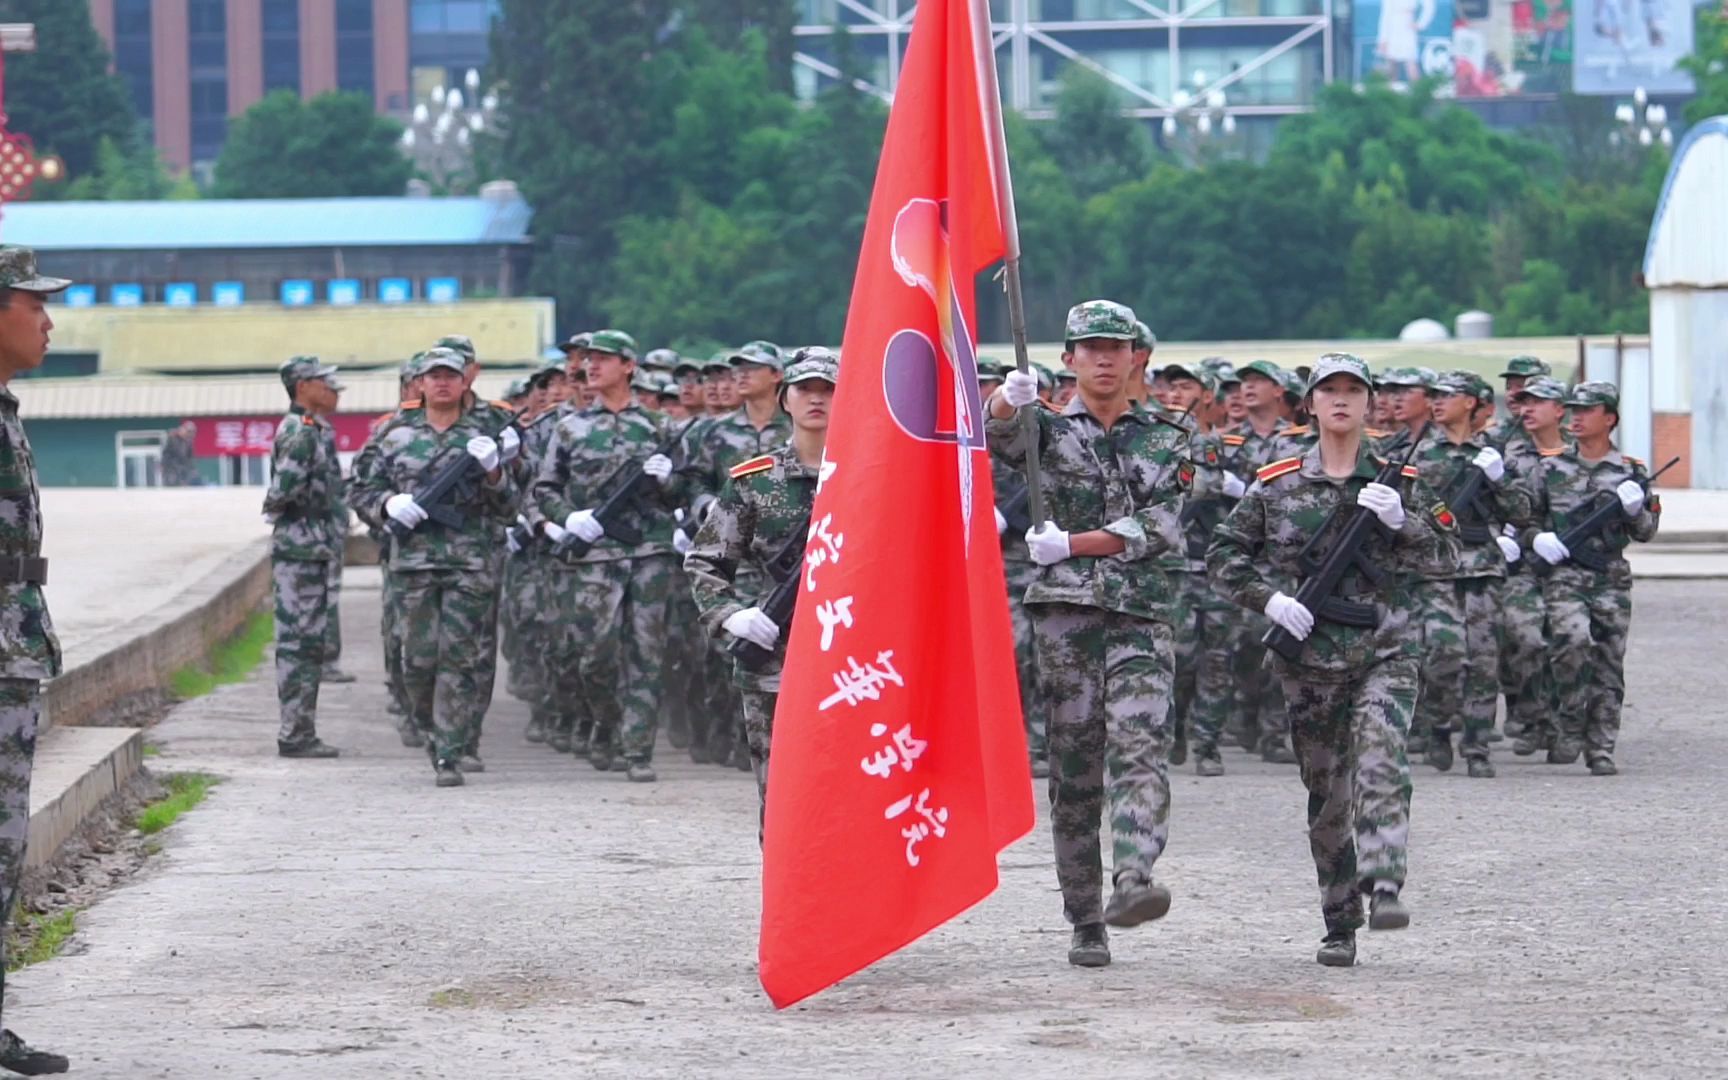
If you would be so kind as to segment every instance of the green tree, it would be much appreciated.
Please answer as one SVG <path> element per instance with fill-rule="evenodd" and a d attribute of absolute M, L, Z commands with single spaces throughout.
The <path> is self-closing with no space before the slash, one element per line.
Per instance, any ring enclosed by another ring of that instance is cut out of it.
<path fill-rule="evenodd" d="M 199 197 L 197 185 L 187 176 L 176 177 L 168 169 L 154 146 L 137 139 L 131 140 L 130 148 L 104 137 L 98 145 L 94 169 L 71 178 L 66 184 L 40 185 L 31 192 L 34 200 L 120 200 L 195 199 Z"/>
<path fill-rule="evenodd" d="M 1696 86 L 1695 97 L 1685 105 L 1684 116 L 1688 123 L 1695 124 L 1713 116 L 1728 115 L 1728 8 L 1713 11 L 1701 5 L 1697 10 L 1694 53 L 1679 64 L 1693 75 Z"/>
<path fill-rule="evenodd" d="M 1074 194 L 1083 199 L 1145 176 L 1150 169 L 1155 152 L 1151 137 L 1142 123 L 1122 115 L 1122 95 L 1118 89 L 1101 76 L 1076 64 L 1066 70 L 1055 104 L 1056 121 L 1039 129 L 1044 145 L 1068 179 Z"/>
<path fill-rule="evenodd" d="M 215 166 L 212 194 L 221 198 L 288 198 L 401 195 L 414 170 L 400 148 L 401 124 L 375 114 L 370 98 L 357 93 L 327 92 L 305 102 L 289 90 L 278 90 L 264 97 L 233 122 Z"/>
<path fill-rule="evenodd" d="M 0 0 L 0 23 L 35 23 L 37 47 L 35 52 L 6 54 L 4 77 L 4 104 L 10 129 L 30 135 L 39 152 L 60 155 L 73 179 L 97 168 L 99 147 L 105 138 L 128 152 L 140 140 L 139 123 L 124 82 L 110 71 L 110 55 L 93 25 L 87 0 Z"/>

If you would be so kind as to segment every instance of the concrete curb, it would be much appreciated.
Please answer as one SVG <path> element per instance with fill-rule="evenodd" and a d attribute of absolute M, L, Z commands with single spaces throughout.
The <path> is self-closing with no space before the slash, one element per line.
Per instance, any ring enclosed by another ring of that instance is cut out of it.
<path fill-rule="evenodd" d="M 42 727 L 83 724 L 133 694 L 164 687 L 173 671 L 204 658 L 215 644 L 232 634 L 264 602 L 270 591 L 269 554 L 260 544 L 236 552 L 164 606 L 112 629 L 83 650 L 95 656 L 71 668 L 45 685 Z"/>
<path fill-rule="evenodd" d="M 39 743 L 33 770 L 26 867 L 40 866 L 52 859 L 63 845 L 106 800 L 124 787 L 141 767 L 143 758 L 143 729 L 131 728 L 63 728 L 51 733 Z"/>

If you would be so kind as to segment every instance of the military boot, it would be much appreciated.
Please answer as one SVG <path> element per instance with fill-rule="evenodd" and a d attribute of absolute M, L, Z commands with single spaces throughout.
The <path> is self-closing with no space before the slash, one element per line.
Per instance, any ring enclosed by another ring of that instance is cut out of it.
<path fill-rule="evenodd" d="M 1467 763 L 1468 776 L 1472 778 L 1494 778 L 1497 774 L 1495 768 L 1489 760 L 1481 758 L 1470 758 Z"/>
<path fill-rule="evenodd" d="M 575 753 L 575 745 L 570 734 L 562 731 L 553 731 L 546 736 L 547 745 L 556 752 L 563 753 Z M 576 756 L 584 756 L 586 752 L 585 748 Z"/>
<path fill-rule="evenodd" d="M 1262 760 L 1268 763 L 1286 765 L 1297 763 L 1297 759 L 1290 747 L 1281 742 L 1270 742 L 1261 751 Z"/>
<path fill-rule="evenodd" d="M 689 747 L 688 751 L 691 761 L 695 764 L 704 765 L 711 763 L 711 757 L 707 745 L 700 741 L 693 741 Z"/>
<path fill-rule="evenodd" d="M 1030 774 L 1035 779 L 1047 779 L 1051 773 L 1047 757 L 1041 756 L 1033 756 L 1030 761 Z"/>
<path fill-rule="evenodd" d="M 463 773 L 483 773 L 486 769 L 483 761 L 476 753 L 464 753 L 456 763 L 456 767 Z"/>
<path fill-rule="evenodd" d="M 1576 741 L 1558 737 L 1548 751 L 1547 760 L 1548 764 L 1567 765 L 1577 762 L 1582 752 L 1582 746 Z"/>
<path fill-rule="evenodd" d="M 1320 965 L 1335 967 L 1354 967 L 1356 955 L 1356 940 L 1354 931 L 1334 931 L 1326 935 L 1316 955 L 1316 960 Z"/>
<path fill-rule="evenodd" d="M 1531 730 L 1527 730 L 1516 738 L 1513 747 L 1514 754 L 1518 756 L 1530 756 L 1540 751 L 1552 749 L 1552 740 L 1547 734 Z"/>
<path fill-rule="evenodd" d="M 621 756 L 614 755 L 610 760 L 609 771 L 615 773 L 627 773 L 631 767 L 629 762 Z"/>
<path fill-rule="evenodd" d="M 591 744 L 588 754 L 588 761 L 596 771 L 604 772 L 611 771 L 613 764 L 613 756 L 610 744 L 601 743 Z"/>
<path fill-rule="evenodd" d="M 1188 747 L 1185 724 L 1177 724 L 1175 735 L 1168 757 L 1168 765 L 1173 766 L 1180 766 L 1186 763 L 1188 756 Z"/>
<path fill-rule="evenodd" d="M 1455 758 L 1450 733 L 1436 731 L 1430 737 L 1427 744 L 1426 755 L 1427 762 L 1438 771 L 1447 772 L 1454 766 Z"/>
<path fill-rule="evenodd" d="M 464 786 L 465 781 L 463 774 L 454 762 L 440 762 L 435 767 L 435 785 L 440 788 Z"/>
<path fill-rule="evenodd" d="M 1105 922 L 1112 927 L 1127 928 L 1161 918 L 1168 912 L 1171 902 L 1171 894 L 1167 888 L 1149 882 L 1134 873 L 1123 873 L 1117 878 L 1112 896 L 1105 910 Z"/>
<path fill-rule="evenodd" d="M 1428 745 L 1428 736 L 1421 734 L 1412 733 L 1407 736 L 1406 747 L 1407 756 L 1412 756 L 1426 752 Z"/>
<path fill-rule="evenodd" d="M 1410 919 L 1409 911 L 1402 903 L 1396 891 L 1390 888 L 1382 888 L 1374 891 L 1370 905 L 1369 926 L 1370 930 L 1387 930 L 1402 929 L 1408 926 Z"/>
<path fill-rule="evenodd" d="M 627 778 L 630 783 L 653 783 L 657 781 L 657 773 L 648 761 L 627 762 Z"/>
<path fill-rule="evenodd" d="M 327 665 L 321 670 L 320 682 L 330 684 L 345 684 L 357 682 L 356 676 L 340 669 L 334 665 Z"/>
<path fill-rule="evenodd" d="M 9 1029 L 0 1032 L 0 1068 L 21 1075 L 33 1076 L 66 1073 L 69 1068 L 69 1061 L 65 1056 L 32 1048 Z"/>
<path fill-rule="evenodd" d="M 409 724 L 403 724 L 398 730 L 400 741 L 404 747 L 417 749 L 424 748 L 427 743 L 425 736 L 416 728 Z"/>
<path fill-rule="evenodd" d="M 541 744 L 547 741 L 546 727 L 543 718 L 532 714 L 525 733 L 525 740 L 532 744 Z"/>
<path fill-rule="evenodd" d="M 1224 775 L 1225 769 L 1218 751 L 1213 746 L 1196 750 L 1195 771 L 1198 776 L 1205 777 L 1214 777 Z"/>
<path fill-rule="evenodd" d="M 1617 776 L 1618 770 L 1612 758 L 1606 755 L 1600 755 L 1589 761 L 1589 770 L 1592 776 Z"/>
<path fill-rule="evenodd" d="M 1088 923 L 1074 927 L 1068 957 L 1070 965 L 1094 968 L 1108 966 L 1111 961 L 1106 926 L 1101 923 Z"/>
<path fill-rule="evenodd" d="M 304 759 L 327 759 L 339 757 L 340 751 L 315 737 L 306 743 L 285 744 L 279 742 L 279 756 L 287 758 Z"/>
<path fill-rule="evenodd" d="M 740 742 L 734 746 L 731 758 L 731 765 L 740 772 L 753 773 L 754 767 L 749 752 L 747 744 Z"/>

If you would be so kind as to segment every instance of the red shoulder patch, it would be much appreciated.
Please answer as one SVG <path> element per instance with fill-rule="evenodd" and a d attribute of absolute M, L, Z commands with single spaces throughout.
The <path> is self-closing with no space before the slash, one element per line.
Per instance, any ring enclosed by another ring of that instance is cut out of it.
<path fill-rule="evenodd" d="M 1245 436 L 1238 434 L 1225 434 L 1221 436 L 1221 440 L 1225 445 L 1234 446 L 1241 446 L 1245 444 Z"/>
<path fill-rule="evenodd" d="M 735 479 L 740 478 L 767 470 L 772 467 L 774 460 L 772 455 L 762 455 L 740 463 L 729 470 L 729 475 Z"/>
<path fill-rule="evenodd" d="M 1376 440 L 1385 439 L 1391 434 L 1390 432 L 1371 428 L 1365 428 L 1364 433 L 1368 438 Z"/>
<path fill-rule="evenodd" d="M 1266 465 L 1257 470 L 1257 478 L 1262 484 L 1299 469 L 1301 464 L 1301 457 L 1290 457 Z"/>
<path fill-rule="evenodd" d="M 1443 501 L 1435 505 L 1431 512 L 1433 518 L 1437 525 L 1444 530 L 1451 531 L 1456 525 L 1456 518 Z"/>
<path fill-rule="evenodd" d="M 1656 493 L 1652 492 L 1646 502 L 1646 508 L 1649 512 L 1660 515 L 1661 511 L 1660 495 Z"/>
<path fill-rule="evenodd" d="M 1282 436 L 1295 437 L 1305 436 L 1310 433 L 1311 429 L 1308 424 L 1290 426 L 1277 433 Z"/>
<path fill-rule="evenodd" d="M 1420 477 L 1420 471 L 1417 466 L 1407 464 L 1402 467 L 1402 477 L 1409 479 L 1414 479 Z"/>
<path fill-rule="evenodd" d="M 1637 467 L 1645 467 L 1646 463 L 1641 459 L 1628 454 L 1629 455 L 1623 455 L 1624 460 Z"/>
<path fill-rule="evenodd" d="M 399 404 L 399 408 L 403 410 L 418 409 L 422 407 L 423 399 L 419 398 L 403 399 Z"/>

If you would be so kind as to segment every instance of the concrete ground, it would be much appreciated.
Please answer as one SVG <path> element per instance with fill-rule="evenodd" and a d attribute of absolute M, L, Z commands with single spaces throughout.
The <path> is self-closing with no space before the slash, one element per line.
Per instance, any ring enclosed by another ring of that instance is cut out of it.
<path fill-rule="evenodd" d="M 1185 768 L 1175 774 L 1171 849 L 1158 870 L 1176 897 L 1166 921 L 1114 936 L 1115 965 L 1100 972 L 1069 968 L 1045 825 L 1005 853 L 1001 889 L 973 911 L 870 970 L 784 1014 L 771 1010 L 754 977 L 758 870 L 752 781 L 741 773 L 691 765 L 663 747 L 660 784 L 636 787 L 521 740 L 525 709 L 502 697 L 488 722 L 487 771 L 461 790 L 435 790 L 423 753 L 402 749 L 384 717 L 376 647 L 377 595 L 355 580 L 345 598 L 346 662 L 363 681 L 325 689 L 321 734 L 346 750 L 338 762 L 288 762 L 273 756 L 274 703 L 267 674 L 178 708 L 152 736 L 166 747 L 153 769 L 208 769 L 227 778 L 206 803 L 172 827 L 156 866 L 83 914 L 69 953 L 10 977 L 6 1024 L 30 1041 L 70 1053 L 78 1077 L 990 1077 L 1155 1076 L 1696 1077 L 1728 1073 L 1728 824 L 1728 731 L 1721 725 L 1728 583 L 1640 583 L 1620 777 L 1607 780 L 1502 754 L 1494 782 L 1417 768 L 1408 932 L 1364 935 L 1358 969 L 1320 969 L 1311 959 L 1321 931 L 1296 774 L 1230 753 L 1227 777 L 1202 782 Z"/>

